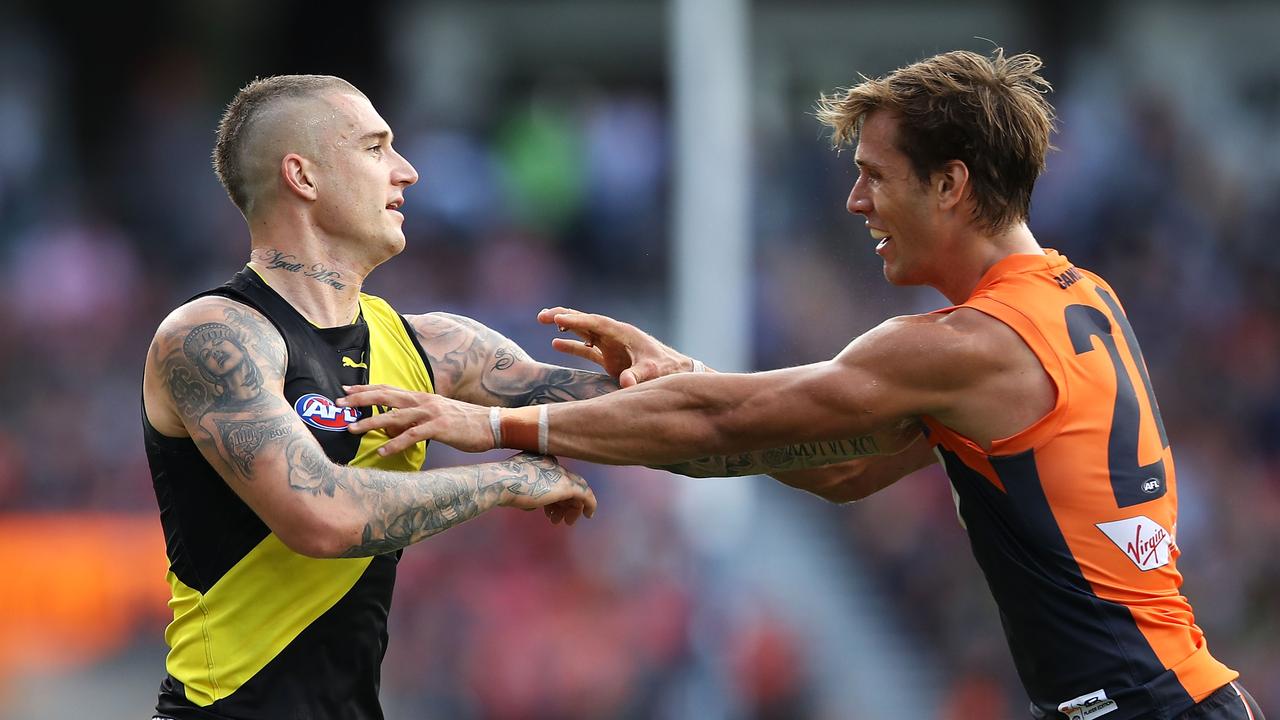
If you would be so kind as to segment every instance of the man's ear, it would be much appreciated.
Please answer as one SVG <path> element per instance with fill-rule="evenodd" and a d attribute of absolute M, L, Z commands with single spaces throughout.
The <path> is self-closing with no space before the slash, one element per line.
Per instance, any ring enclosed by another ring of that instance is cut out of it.
<path fill-rule="evenodd" d="M 310 161 L 295 153 L 291 153 L 284 156 L 281 162 L 281 176 L 288 191 L 304 199 L 313 200 L 317 199 L 317 189 L 313 175 L 314 166 Z"/>
<path fill-rule="evenodd" d="M 939 170 L 932 173 L 932 185 L 940 210 L 953 210 L 963 200 L 969 189 L 969 172 L 967 167 L 961 160 L 953 160 L 948 162 Z"/>

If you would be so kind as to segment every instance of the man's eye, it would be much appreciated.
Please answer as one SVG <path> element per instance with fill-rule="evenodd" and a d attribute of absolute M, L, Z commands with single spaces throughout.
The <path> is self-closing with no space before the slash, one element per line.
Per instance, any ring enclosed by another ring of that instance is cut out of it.
<path fill-rule="evenodd" d="M 366 149 L 381 154 L 383 148 L 379 145 L 375 145 Z"/>

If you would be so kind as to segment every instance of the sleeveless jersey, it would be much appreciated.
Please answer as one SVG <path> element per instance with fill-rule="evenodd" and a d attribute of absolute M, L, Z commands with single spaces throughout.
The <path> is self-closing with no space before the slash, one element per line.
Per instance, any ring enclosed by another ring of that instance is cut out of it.
<path fill-rule="evenodd" d="M 169 650 L 157 708 L 158 715 L 179 719 L 383 718 L 378 699 L 381 662 L 387 645 L 386 623 L 399 553 L 352 559 L 315 559 L 290 551 L 234 492 L 203 457 L 192 439 L 163 436 L 151 426 L 143 412 L 144 438 L 166 542 L 174 619 L 164 634 Z M 225 285 L 202 294 L 226 297 L 262 312 L 282 336 L 289 352 L 283 392 L 331 460 L 341 464 L 397 470 L 419 470 L 425 457 L 425 442 L 385 459 L 374 452 L 388 437 L 380 430 L 357 436 L 344 429 L 351 416 L 332 403 L 344 384 L 386 383 L 430 393 L 434 386 L 427 358 L 406 320 L 379 298 L 361 293 L 357 322 L 337 328 L 316 328 L 247 266 Z M 359 408 L 362 417 L 375 409 Z"/>
<path fill-rule="evenodd" d="M 1141 350 L 1113 290 L 1100 278 L 1075 266 L 1050 249 L 1045 255 L 1013 254 L 990 268 L 965 304 L 936 311 L 944 314 L 968 306 L 1012 327 L 1033 351 L 1056 389 L 1056 404 L 1046 416 L 1016 435 L 994 442 L 989 452 L 928 416 L 925 424 L 953 486 L 959 514 L 996 602 L 1019 676 L 1030 697 L 1034 717 L 1166 720 L 1175 717 L 1238 676 L 1210 655 L 1187 599 L 1179 593 L 1182 579 L 1176 568 L 1177 491 L 1173 459 Z"/>

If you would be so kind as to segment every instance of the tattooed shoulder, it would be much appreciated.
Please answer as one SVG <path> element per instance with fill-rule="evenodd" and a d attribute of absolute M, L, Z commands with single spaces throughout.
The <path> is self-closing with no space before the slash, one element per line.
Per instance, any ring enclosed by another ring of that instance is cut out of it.
<path fill-rule="evenodd" d="M 152 349 L 155 368 L 170 394 L 178 413 L 189 421 L 196 420 L 211 409 L 238 410 L 249 408 L 261 397 L 265 383 L 282 380 L 286 358 L 285 344 L 279 334 L 261 314 L 241 304 L 219 298 L 203 298 L 179 309 L 162 323 Z"/>
<path fill-rule="evenodd" d="M 469 318 L 451 313 L 438 311 L 415 315 L 407 315 L 406 317 L 420 339 L 425 342 L 445 337 L 455 337 L 463 334 L 474 333 L 479 324 Z"/>
<path fill-rule="evenodd" d="M 438 312 L 414 317 L 415 329 L 432 363 L 438 379 L 437 391 L 447 396 L 481 404 L 514 407 L 595 397 L 618 389 L 617 381 L 606 375 L 535 362 L 519 345 L 502 334 L 470 318 L 448 313 Z"/>
<path fill-rule="evenodd" d="M 474 332 L 488 331 L 489 329 L 481 323 L 469 317 L 463 315 L 441 311 L 438 311 L 427 315 L 435 318 L 437 322 L 447 322 L 456 325 Z"/>
<path fill-rule="evenodd" d="M 287 350 L 283 339 L 273 324 L 258 311 L 238 303 L 229 302 L 229 306 L 223 309 L 223 314 L 226 324 L 236 329 L 251 347 L 274 366 L 283 369 L 287 362 Z"/>
<path fill-rule="evenodd" d="M 502 335 L 467 317 L 446 312 L 435 312 L 409 317 L 410 323 L 430 361 L 437 378 L 437 390 L 452 397 L 469 397 L 475 390 L 484 371 L 494 362 L 492 355 L 503 341 L 515 348 Z M 516 348 L 509 352 L 509 362 L 519 359 Z"/>

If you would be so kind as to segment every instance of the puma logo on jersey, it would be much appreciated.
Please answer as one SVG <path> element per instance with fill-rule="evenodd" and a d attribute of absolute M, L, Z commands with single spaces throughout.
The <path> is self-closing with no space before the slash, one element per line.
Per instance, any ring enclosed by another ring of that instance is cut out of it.
<path fill-rule="evenodd" d="M 344 367 L 361 368 L 368 369 L 367 363 L 363 362 L 358 363 L 350 358 L 343 355 L 342 360 L 342 366 Z"/>

